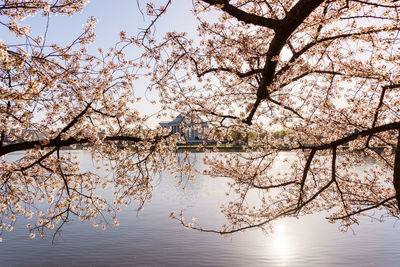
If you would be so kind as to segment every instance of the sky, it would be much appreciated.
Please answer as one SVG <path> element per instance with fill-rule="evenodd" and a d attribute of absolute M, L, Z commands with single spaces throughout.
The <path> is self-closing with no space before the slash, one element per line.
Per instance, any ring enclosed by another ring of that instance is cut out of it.
<path fill-rule="evenodd" d="M 140 28 L 145 28 L 150 22 L 149 18 L 146 18 L 139 12 L 136 0 L 92 0 L 85 8 L 81 14 L 74 15 L 73 17 L 61 16 L 53 17 L 51 22 L 50 37 L 62 40 L 66 36 L 72 38 L 81 30 L 81 26 L 90 16 L 94 16 L 98 21 L 96 29 L 97 39 L 95 46 L 100 46 L 105 47 L 112 46 L 115 42 L 119 40 L 119 32 L 122 30 L 126 31 L 128 35 L 136 35 L 140 30 Z M 193 31 L 196 27 L 196 22 L 193 16 L 190 12 L 192 5 L 190 0 L 175 0 L 168 9 L 167 14 L 157 23 L 156 27 L 157 35 L 161 36 L 167 31 L 175 29 L 179 31 Z M 167 1 L 157 1 L 162 3 Z M 146 8 L 143 4 L 142 8 Z"/>
<path fill-rule="evenodd" d="M 96 41 L 89 46 L 88 52 L 92 54 L 96 53 L 100 47 L 106 50 L 114 45 L 120 38 L 119 34 L 121 30 L 125 31 L 128 36 L 137 36 L 141 29 L 147 27 L 151 21 L 140 13 L 136 0 L 92 0 L 86 6 L 83 11 L 72 16 L 52 16 L 49 21 L 49 25 L 46 36 L 47 44 L 57 43 L 58 44 L 68 44 L 75 39 L 81 33 L 83 25 L 91 15 L 98 20 L 96 27 Z M 161 38 L 166 32 L 174 30 L 181 32 L 188 32 L 190 36 L 196 36 L 197 21 L 190 11 L 192 7 L 192 1 L 188 0 L 175 0 L 169 7 L 166 14 L 157 22 L 155 30 L 156 37 Z M 148 81 L 142 79 L 135 82 L 135 94 L 142 96 L 144 100 L 136 106 L 140 113 L 147 115 L 153 114 L 160 106 L 153 106 L 145 100 L 156 100 L 156 93 L 152 93 L 146 92 Z M 27 18 L 20 23 L 23 25 L 31 25 L 32 36 L 44 35 L 47 23 L 47 19 L 37 15 L 36 16 Z M 13 39 L 5 29 L 0 29 L 0 39 L 7 43 Z M 150 128 L 158 125 L 159 120 L 155 118 L 150 118 L 149 123 Z M 167 2 L 159 0 L 153 2 L 160 4 Z M 141 0 L 137 0 L 143 4 L 142 8 L 145 9 L 145 3 Z M 126 55 L 129 57 L 135 55 Z"/>

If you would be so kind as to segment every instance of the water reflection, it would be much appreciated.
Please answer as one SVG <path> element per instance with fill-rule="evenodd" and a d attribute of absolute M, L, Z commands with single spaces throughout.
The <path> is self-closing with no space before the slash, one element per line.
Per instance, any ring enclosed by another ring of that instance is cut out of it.
<path fill-rule="evenodd" d="M 324 218 L 324 214 L 308 216 L 299 219 L 287 219 L 277 222 L 274 233 L 267 235 L 258 230 L 241 233 L 225 238 L 218 235 L 198 232 L 185 229 L 175 221 L 169 219 L 169 212 L 184 209 L 186 219 L 197 217 L 202 227 L 209 228 L 217 228 L 224 223 L 224 217 L 219 212 L 219 204 L 228 202 L 225 195 L 227 188 L 225 179 L 212 179 L 198 175 L 195 180 L 187 183 L 184 191 L 169 175 L 165 174 L 160 177 L 160 184 L 154 191 L 153 198 L 138 215 L 134 207 L 128 207 L 117 215 L 121 226 L 114 228 L 109 228 L 105 231 L 92 227 L 91 223 L 74 223 L 66 225 L 63 231 L 63 238 L 54 246 L 39 238 L 29 239 L 24 221 L 18 222 L 14 231 L 5 235 L 0 246 L 0 266 L 69 266 L 73 265 L 86 266 L 108 265 L 115 266 L 281 266 L 398 266 L 400 258 L 400 224 L 394 225 L 392 220 L 385 223 L 373 223 L 365 219 L 354 229 L 356 234 L 339 232 L 336 225 L 329 224 Z M 87 153 L 75 152 L 88 169 L 95 167 Z M 201 154 L 194 154 L 197 158 L 195 164 L 201 164 Z"/>
<path fill-rule="evenodd" d="M 288 253 L 290 248 L 289 246 L 288 239 L 285 232 L 285 225 L 281 223 L 275 227 L 275 231 L 273 235 L 272 235 L 275 253 L 280 257 L 284 259 L 285 257 Z"/>

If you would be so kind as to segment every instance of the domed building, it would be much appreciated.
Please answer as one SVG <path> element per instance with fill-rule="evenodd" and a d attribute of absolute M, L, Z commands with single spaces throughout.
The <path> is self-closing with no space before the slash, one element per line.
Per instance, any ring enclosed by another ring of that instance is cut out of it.
<path fill-rule="evenodd" d="M 172 133 L 180 133 L 185 139 L 188 143 L 201 143 L 207 140 L 202 137 L 208 125 L 205 121 L 204 123 L 197 115 L 196 117 L 188 113 L 186 116 L 179 114 L 176 118 L 169 122 L 160 122 L 159 125 L 164 128 L 170 128 Z"/>

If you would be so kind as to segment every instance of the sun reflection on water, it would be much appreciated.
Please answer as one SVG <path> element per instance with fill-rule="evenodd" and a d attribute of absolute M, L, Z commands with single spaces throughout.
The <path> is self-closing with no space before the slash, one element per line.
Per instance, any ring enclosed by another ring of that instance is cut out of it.
<path fill-rule="evenodd" d="M 289 244 L 287 235 L 285 229 L 286 228 L 284 224 L 278 224 L 275 228 L 274 234 L 273 237 L 274 251 L 275 249 L 276 254 L 282 257 L 286 256 L 289 252 Z"/>

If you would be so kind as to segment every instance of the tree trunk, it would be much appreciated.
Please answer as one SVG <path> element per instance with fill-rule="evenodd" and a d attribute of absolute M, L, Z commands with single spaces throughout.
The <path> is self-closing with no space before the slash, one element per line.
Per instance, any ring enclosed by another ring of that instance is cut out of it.
<path fill-rule="evenodd" d="M 398 208 L 399 210 L 400 208 L 400 130 L 398 130 L 398 135 L 397 144 L 395 150 L 394 170 L 393 177 L 393 182 L 394 188 L 396 192 L 396 197 Z"/>

